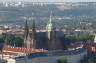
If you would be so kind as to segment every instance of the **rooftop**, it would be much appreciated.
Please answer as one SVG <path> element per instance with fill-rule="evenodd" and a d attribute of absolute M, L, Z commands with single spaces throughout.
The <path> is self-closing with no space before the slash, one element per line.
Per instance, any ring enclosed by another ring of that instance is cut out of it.
<path fill-rule="evenodd" d="M 54 51 L 42 52 L 32 53 L 28 54 L 25 56 L 20 56 L 13 58 L 16 59 L 21 59 L 27 57 L 29 59 L 37 57 L 41 57 L 52 56 L 56 56 L 69 55 L 75 55 L 80 54 L 87 51 L 86 49 L 82 48 L 83 49 L 78 49 L 71 51 L 66 50 L 68 51 Z"/>
<path fill-rule="evenodd" d="M 26 48 L 16 47 L 10 46 L 6 46 L 3 48 L 3 52 L 11 52 L 9 51 L 14 52 L 18 52 L 25 53 L 29 53 L 42 52 L 47 52 L 47 50 L 41 49 L 36 49 Z"/>

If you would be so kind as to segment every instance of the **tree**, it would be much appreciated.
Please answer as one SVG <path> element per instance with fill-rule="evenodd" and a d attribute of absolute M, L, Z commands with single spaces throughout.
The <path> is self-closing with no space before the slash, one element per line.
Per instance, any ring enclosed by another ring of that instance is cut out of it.
<path fill-rule="evenodd" d="M 87 34 L 74 34 L 72 35 L 66 35 L 67 38 L 72 42 L 81 42 L 79 41 L 86 42 L 92 42 L 94 38 L 94 36 Z"/>
<path fill-rule="evenodd" d="M 80 63 L 96 63 L 96 52 L 88 51 L 87 56 L 84 56 L 83 59 L 81 59 Z"/>
<path fill-rule="evenodd" d="M 66 59 L 59 59 L 58 58 L 57 63 L 68 63 Z"/>
<path fill-rule="evenodd" d="M 23 45 L 23 38 L 19 37 L 14 36 L 16 35 L 8 34 L 3 34 L 2 40 L 3 38 L 4 42 L 6 39 L 7 43 L 5 44 L 13 46 L 22 47 Z"/>

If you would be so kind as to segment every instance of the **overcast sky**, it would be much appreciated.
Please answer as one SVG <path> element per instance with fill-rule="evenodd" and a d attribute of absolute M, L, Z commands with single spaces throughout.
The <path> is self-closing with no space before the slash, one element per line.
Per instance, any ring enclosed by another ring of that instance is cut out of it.
<path fill-rule="evenodd" d="M 96 2 L 96 0 L 0 0 L 1 1 L 23 1 L 36 2 Z"/>

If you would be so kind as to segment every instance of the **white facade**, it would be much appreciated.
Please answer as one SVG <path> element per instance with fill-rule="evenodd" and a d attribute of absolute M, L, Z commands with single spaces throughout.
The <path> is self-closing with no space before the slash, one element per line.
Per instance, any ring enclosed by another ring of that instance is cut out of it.
<path fill-rule="evenodd" d="M 65 59 L 69 62 L 67 63 L 79 63 L 79 62 L 82 58 L 83 56 L 87 54 L 87 51 L 86 51 L 84 52 L 83 52 L 79 54 L 74 55 L 70 55 L 58 56 L 50 56 L 42 57 L 38 57 L 29 59 L 25 58 L 19 59 L 14 60 L 16 59 L 9 59 L 8 58 L 7 63 L 57 63 L 57 60 L 60 59 Z"/>
<path fill-rule="evenodd" d="M 95 36 L 94 39 L 94 43 L 96 43 L 96 34 L 93 36 Z"/>

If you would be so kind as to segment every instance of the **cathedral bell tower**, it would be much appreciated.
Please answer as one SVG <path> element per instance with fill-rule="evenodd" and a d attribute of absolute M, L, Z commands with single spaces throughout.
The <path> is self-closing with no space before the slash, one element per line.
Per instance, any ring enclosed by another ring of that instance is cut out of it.
<path fill-rule="evenodd" d="M 36 30 L 35 21 L 33 20 L 32 30 L 31 37 L 31 42 L 30 47 L 36 49 L 37 47 L 36 34 Z"/>
<path fill-rule="evenodd" d="M 35 25 L 35 21 L 33 21 L 32 30 L 31 34 L 29 31 L 29 26 L 28 28 L 27 20 L 25 24 L 24 39 L 24 47 L 27 48 L 32 48 L 36 49 L 37 45 L 36 47 L 36 32 Z"/>
<path fill-rule="evenodd" d="M 27 45 L 28 47 L 27 42 L 29 33 L 29 29 L 28 24 L 26 19 L 25 25 L 24 34 L 24 47 L 27 48 L 28 48 Z"/>
<path fill-rule="evenodd" d="M 47 32 L 47 36 L 48 40 L 47 38 L 48 48 L 50 50 L 61 50 L 62 48 L 60 40 L 56 37 L 56 30 L 57 29 L 53 28 L 52 21 L 52 16 L 50 14 L 50 18 L 46 27 Z"/>
<path fill-rule="evenodd" d="M 47 32 L 47 36 L 49 40 L 51 39 L 52 27 L 52 18 L 50 14 L 50 19 L 48 23 L 47 24 L 46 28 Z"/>
<path fill-rule="evenodd" d="M 55 41 L 56 43 L 55 38 L 56 40 L 55 33 L 55 29 L 53 29 L 52 22 L 52 16 L 50 14 L 50 18 L 47 24 L 46 28 L 47 32 L 47 36 L 48 40 L 47 41 L 48 45 L 48 49 L 51 50 L 55 50 L 56 48 Z"/>

